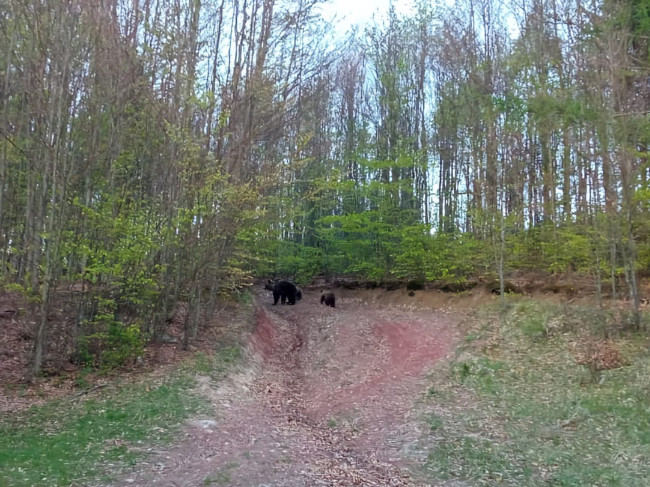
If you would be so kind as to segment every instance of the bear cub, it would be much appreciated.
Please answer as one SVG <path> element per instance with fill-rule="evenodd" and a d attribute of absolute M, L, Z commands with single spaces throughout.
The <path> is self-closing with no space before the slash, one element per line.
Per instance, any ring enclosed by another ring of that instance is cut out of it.
<path fill-rule="evenodd" d="M 295 305 L 296 301 L 302 299 L 302 292 L 292 283 L 288 281 L 282 281 L 274 282 L 270 280 L 265 284 L 265 289 L 272 291 L 274 299 L 274 305 L 277 305 L 279 299 L 282 305 L 286 302 L 290 305 Z"/>
<path fill-rule="evenodd" d="M 320 300 L 321 304 L 325 304 L 325 305 L 330 307 L 335 308 L 335 297 L 334 293 L 330 292 L 326 292 L 328 293 L 323 293 Z"/>

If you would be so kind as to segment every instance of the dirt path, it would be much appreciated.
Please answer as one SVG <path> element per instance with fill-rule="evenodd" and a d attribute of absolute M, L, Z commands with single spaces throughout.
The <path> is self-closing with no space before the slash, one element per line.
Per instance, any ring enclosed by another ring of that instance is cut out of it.
<path fill-rule="evenodd" d="M 317 294 L 308 292 L 296 306 L 272 306 L 267 295 L 259 295 L 258 325 L 251 341 L 251 366 L 235 374 L 224 384 L 214 386 L 208 378 L 200 378 L 200 388 L 214 403 L 218 416 L 197 421 L 188 427 L 185 438 L 166 451 L 159 451 L 123 478 L 120 484 L 178 486 L 223 485 L 248 487 L 313 486 L 427 486 L 415 473 L 416 455 L 412 450 L 421 436 L 421 419 L 412 416 L 414 404 L 423 391 L 423 378 L 432 365 L 450 352 L 454 341 L 453 319 L 445 313 L 419 310 L 378 308 L 351 296 L 338 296 L 336 309 L 320 306 Z"/>

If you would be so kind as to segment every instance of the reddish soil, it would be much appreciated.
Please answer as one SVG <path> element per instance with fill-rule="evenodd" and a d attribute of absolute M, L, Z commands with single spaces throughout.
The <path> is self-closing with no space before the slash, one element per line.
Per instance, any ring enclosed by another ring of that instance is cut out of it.
<path fill-rule="evenodd" d="M 421 436 L 422 420 L 413 414 L 415 403 L 423 393 L 425 375 L 452 350 L 456 336 L 453 316 L 442 309 L 415 308 L 421 297 L 409 298 L 404 291 L 339 291 L 336 309 L 320 306 L 318 292 L 305 291 L 303 300 L 294 306 L 273 305 L 269 295 L 258 295 L 257 327 L 251 337 L 247 362 L 225 382 L 215 384 L 208 378 L 199 378 L 199 390 L 213 401 L 215 415 L 190 424 L 180 442 L 163 452 L 157 452 L 125 474 L 117 485 L 168 486 L 226 485 L 233 486 L 427 486 L 417 473 L 417 462 L 412 452 Z"/>
<path fill-rule="evenodd" d="M 270 292 L 258 294 L 256 328 L 248 340 L 247 359 L 226 381 L 215 383 L 208 377 L 199 377 L 199 391 L 213 401 L 214 415 L 191 422 L 178 442 L 164 451 L 156 450 L 113 485 L 170 486 L 225 485 L 236 486 L 427 486 L 418 473 L 418 443 L 424 426 L 416 402 L 422 397 L 426 376 L 452 351 L 459 333 L 459 308 L 470 308 L 497 297 L 478 289 L 456 294 L 420 290 L 411 298 L 404 289 L 390 292 L 379 289 L 337 290 L 336 310 L 320 305 L 318 291 L 305 290 L 303 299 L 295 306 L 273 306 Z M 0 292 L 0 414 L 11 412 L 51 398 L 75 393 L 77 369 L 68 362 L 73 310 L 64 300 L 51 317 L 48 332 L 53 338 L 46 353 L 46 368 L 57 374 L 31 385 L 21 383 L 29 358 L 37 316 L 16 293 Z M 248 323 L 238 314 L 236 306 L 223 305 L 207 323 L 191 349 L 212 350 L 215 344 L 236 343 Z M 183 310 L 179 310 L 167 333 L 175 342 L 148 346 L 143 362 L 119 373 L 149 371 L 160 375 L 193 352 L 181 350 L 178 340 L 181 334 Z M 545 297 L 566 300 L 570 297 L 560 288 L 542 292 Z M 642 295 L 647 298 L 650 286 L 645 286 Z M 86 377 L 91 386 L 98 380 Z M 582 299 L 582 293 L 570 299 Z"/>

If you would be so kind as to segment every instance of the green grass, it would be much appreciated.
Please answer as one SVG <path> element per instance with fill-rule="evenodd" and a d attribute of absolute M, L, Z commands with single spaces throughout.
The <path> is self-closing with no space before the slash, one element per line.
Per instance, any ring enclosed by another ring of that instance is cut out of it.
<path fill-rule="evenodd" d="M 505 479 L 514 481 L 523 479 L 528 473 L 518 465 L 502 446 L 485 439 L 470 437 L 463 437 L 443 440 L 429 455 L 427 463 L 428 470 L 437 473 L 436 477 L 446 480 L 457 478 L 479 481 L 483 484 L 500 483 Z"/>
<path fill-rule="evenodd" d="M 231 367 L 241 359 L 241 346 L 227 346 L 220 348 L 214 355 L 208 355 L 199 351 L 195 356 L 194 361 L 191 367 L 199 374 L 206 375 L 217 381 L 223 379 L 227 374 Z"/>
<path fill-rule="evenodd" d="M 107 388 L 98 399 L 76 400 L 72 399 L 55 401 L 0 420 L 0 486 L 45 486 L 84 485 L 97 480 L 106 480 L 111 474 L 136 463 L 148 446 L 167 443 L 173 439 L 183 421 L 193 414 L 209 412 L 209 403 L 193 391 L 193 374 L 208 371 L 221 378 L 240 353 L 230 348 L 211 357 L 198 355 L 196 359 L 183 365 L 178 373 L 155 384 L 147 382 Z"/>
<path fill-rule="evenodd" d="M 631 363 L 628 367 L 602 372 L 602 383 L 584 385 L 584 368 L 576 364 L 568 350 L 567 340 L 576 336 L 569 333 L 547 338 L 541 336 L 541 324 L 548 318 L 571 321 L 571 317 L 562 317 L 566 310 L 526 301 L 512 306 L 499 326 L 500 339 L 499 346 L 486 351 L 477 347 L 464 353 L 463 360 L 452 365 L 445 395 L 429 396 L 428 400 L 438 411 L 447 412 L 453 419 L 452 424 L 447 420 L 432 431 L 426 470 L 432 479 L 458 479 L 473 485 L 568 486 L 646 486 L 650 477 L 650 359 L 647 350 L 647 337 L 633 334 L 617 343 Z M 497 319 L 495 314 L 487 314 L 483 319 Z M 463 406 L 460 412 L 458 406 L 462 396 Z M 490 324 L 497 329 L 497 320 Z"/>
<path fill-rule="evenodd" d="M 482 337 L 481 336 L 479 333 L 469 333 L 464 338 L 466 342 L 472 342 Z"/>
<path fill-rule="evenodd" d="M 231 481 L 231 471 L 239 467 L 239 465 L 235 462 L 229 462 L 220 469 L 214 474 L 207 477 L 203 480 L 203 485 L 228 485 Z"/>
<path fill-rule="evenodd" d="M 430 414 L 426 419 L 427 424 L 428 424 L 431 431 L 435 431 L 439 429 L 443 426 L 444 421 L 441 417 L 435 414 Z"/>

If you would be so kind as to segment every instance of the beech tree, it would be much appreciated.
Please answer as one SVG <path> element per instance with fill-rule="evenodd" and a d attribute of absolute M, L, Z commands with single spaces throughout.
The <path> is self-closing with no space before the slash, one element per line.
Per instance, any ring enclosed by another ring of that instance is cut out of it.
<path fill-rule="evenodd" d="M 319 0 L 234 0 L 42 1 L 0 0 L 0 278 L 4 286 L 28 295 L 38 306 L 32 374 L 38 374 L 46 359 L 52 304 L 64 299 L 77 310 L 72 360 L 109 367 L 136 357 L 147 338 L 160 338 L 175 307 L 186 307 L 184 341 L 187 347 L 222 291 L 244 287 L 255 276 L 281 275 L 306 282 L 319 272 L 371 279 L 462 280 L 491 272 L 502 279 L 514 269 L 592 273 L 598 291 L 616 298 L 627 292 L 636 325 L 640 325 L 637 274 L 650 266 L 650 235 L 648 219 L 648 7 L 638 1 L 526 0 L 507 5 L 489 0 L 460 0 L 452 6 L 419 2 L 411 16 L 390 11 L 383 20 L 338 39 L 319 16 Z"/>

